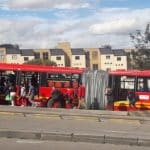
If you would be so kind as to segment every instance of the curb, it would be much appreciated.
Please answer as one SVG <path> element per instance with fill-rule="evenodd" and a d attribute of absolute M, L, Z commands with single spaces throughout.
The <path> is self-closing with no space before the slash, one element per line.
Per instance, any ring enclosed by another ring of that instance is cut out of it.
<path fill-rule="evenodd" d="M 128 136 L 124 137 L 117 135 L 109 135 L 103 134 L 99 135 L 85 134 L 65 133 L 51 132 L 47 133 L 35 132 L 15 131 L 11 131 L 1 130 L 0 133 L 0 138 L 10 138 L 25 139 L 40 140 L 44 140 L 61 141 L 79 142 L 100 143 L 103 144 L 107 144 L 123 145 L 127 145 L 142 146 L 149 147 L 150 145 L 150 139 L 148 138 L 144 138 L 134 137 Z"/>
<path fill-rule="evenodd" d="M 99 110 L 90 110 L 74 109 L 70 109 L 56 108 L 58 109 L 54 108 L 41 108 L 39 107 L 35 108 L 31 107 L 27 107 L 13 106 L 14 107 L 10 106 L 6 106 L 0 105 L 0 111 L 2 112 L 6 111 L 4 112 L 16 112 L 20 113 L 18 112 L 29 113 L 39 113 L 46 114 L 50 113 L 59 114 L 80 114 L 97 115 L 101 115 L 108 116 L 106 115 L 113 116 L 127 116 L 128 114 L 128 112 L 122 112 L 124 111 L 120 112 L 122 111 L 119 112 L 115 111 Z"/>
<path fill-rule="evenodd" d="M 67 113 L 51 111 L 50 112 L 44 111 L 36 111 L 38 110 L 32 111 L 10 110 L 1 110 L 0 108 L 0 115 L 18 116 L 27 117 L 38 117 L 55 118 L 65 120 L 91 120 L 101 122 L 101 121 L 110 120 L 122 120 L 130 122 L 131 121 L 135 121 L 140 124 L 150 124 L 150 117 L 136 116 L 128 116 L 122 115 L 124 116 L 118 115 L 96 114 L 80 113 L 75 113 L 69 112 Z"/>

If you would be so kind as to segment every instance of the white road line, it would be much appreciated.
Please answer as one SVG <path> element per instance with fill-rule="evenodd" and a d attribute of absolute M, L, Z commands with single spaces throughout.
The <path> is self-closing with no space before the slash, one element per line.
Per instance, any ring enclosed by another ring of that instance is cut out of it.
<path fill-rule="evenodd" d="M 23 143 L 28 144 L 39 144 L 44 143 L 44 141 L 40 141 L 32 140 L 17 140 L 16 143 L 25 144 Z"/>

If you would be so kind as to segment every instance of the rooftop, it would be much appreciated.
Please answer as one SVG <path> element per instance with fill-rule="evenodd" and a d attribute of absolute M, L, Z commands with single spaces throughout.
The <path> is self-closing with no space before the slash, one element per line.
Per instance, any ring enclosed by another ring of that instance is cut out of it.
<path fill-rule="evenodd" d="M 85 53 L 84 49 L 80 48 L 73 48 L 72 50 L 71 48 L 72 55 L 85 55 Z"/>
<path fill-rule="evenodd" d="M 52 56 L 59 55 L 64 55 L 65 54 L 63 50 L 61 49 L 50 49 L 50 52 Z"/>
<path fill-rule="evenodd" d="M 34 52 L 33 49 L 20 49 L 21 55 L 24 56 L 34 56 Z"/>

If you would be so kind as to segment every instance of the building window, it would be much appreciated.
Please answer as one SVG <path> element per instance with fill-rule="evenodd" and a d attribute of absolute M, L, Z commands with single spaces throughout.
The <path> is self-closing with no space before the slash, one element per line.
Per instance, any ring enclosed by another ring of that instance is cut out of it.
<path fill-rule="evenodd" d="M 97 59 L 98 57 L 98 52 L 97 51 L 93 51 L 92 54 L 92 59 Z"/>
<path fill-rule="evenodd" d="M 34 53 L 35 59 L 40 59 L 40 53 L 39 52 L 36 52 Z"/>
<path fill-rule="evenodd" d="M 80 59 L 80 56 L 75 56 L 75 59 L 78 60 Z"/>
<path fill-rule="evenodd" d="M 110 59 L 110 56 L 108 55 L 107 54 L 106 59 Z"/>
<path fill-rule="evenodd" d="M 5 57 L 4 52 L 4 51 L 0 51 L 0 61 L 4 61 L 4 55 Z"/>
<path fill-rule="evenodd" d="M 29 58 L 28 57 L 24 57 L 24 61 L 29 61 Z"/>
<path fill-rule="evenodd" d="M 0 55 L 0 61 L 4 61 L 4 55 Z"/>
<path fill-rule="evenodd" d="M 12 55 L 12 60 L 16 60 L 17 59 L 17 55 Z"/>
<path fill-rule="evenodd" d="M 48 52 L 43 52 L 43 60 L 48 60 Z"/>
<path fill-rule="evenodd" d="M 58 56 L 57 55 L 56 60 L 61 60 L 61 58 L 62 57 Z"/>
<path fill-rule="evenodd" d="M 121 57 L 117 57 L 117 61 L 121 61 Z"/>
<path fill-rule="evenodd" d="M 98 70 L 98 64 L 93 64 L 93 70 Z"/>

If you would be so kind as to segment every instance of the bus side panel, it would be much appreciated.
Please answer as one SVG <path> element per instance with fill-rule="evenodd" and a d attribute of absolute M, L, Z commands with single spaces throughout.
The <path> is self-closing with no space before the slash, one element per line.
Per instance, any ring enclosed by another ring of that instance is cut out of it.
<path fill-rule="evenodd" d="M 137 102 L 134 104 L 136 104 L 136 108 L 140 110 L 150 110 L 150 92 L 136 92 L 136 95 L 138 98 Z"/>
<path fill-rule="evenodd" d="M 39 90 L 39 96 L 42 98 L 49 98 L 51 96 L 52 88 L 53 87 L 40 87 Z"/>

